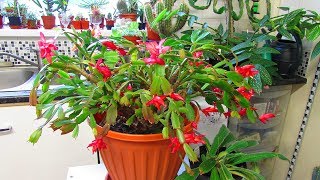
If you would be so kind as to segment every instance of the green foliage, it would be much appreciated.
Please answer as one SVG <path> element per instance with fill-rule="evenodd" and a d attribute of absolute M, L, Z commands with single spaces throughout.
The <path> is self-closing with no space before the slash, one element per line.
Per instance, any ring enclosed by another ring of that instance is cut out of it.
<path fill-rule="evenodd" d="M 120 14 L 124 14 L 133 13 L 137 14 L 138 9 L 138 5 L 139 1 L 137 0 L 118 0 L 117 5 L 117 9 L 119 13 Z"/>
<path fill-rule="evenodd" d="M 255 146 L 258 144 L 256 141 L 248 140 L 236 140 L 227 127 L 223 125 L 216 136 L 213 142 L 206 145 L 207 149 L 207 153 L 201 157 L 201 162 L 199 167 L 186 171 L 177 177 L 176 176 L 176 180 L 195 180 L 199 175 L 207 173 L 211 173 L 210 179 L 218 179 L 216 180 L 225 179 L 232 180 L 235 176 L 239 176 L 245 179 L 265 179 L 264 177 L 254 170 L 243 167 L 241 164 L 246 163 L 254 162 L 258 162 L 263 160 L 277 157 L 279 159 L 290 161 L 282 155 L 277 153 L 271 152 L 247 153 L 243 152 L 244 149 Z"/>

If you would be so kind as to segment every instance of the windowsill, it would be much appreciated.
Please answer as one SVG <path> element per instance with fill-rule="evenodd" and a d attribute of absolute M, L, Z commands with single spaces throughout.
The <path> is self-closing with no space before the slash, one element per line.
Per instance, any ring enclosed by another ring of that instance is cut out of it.
<path fill-rule="evenodd" d="M 56 27 L 50 30 L 42 28 L 38 29 L 10 29 L 10 27 L 9 26 L 5 26 L 1 29 L 0 30 L 0 37 L 9 37 L 20 38 L 31 37 L 38 38 L 41 31 L 47 37 L 52 37 L 59 36 L 63 37 L 64 35 L 60 32 L 62 32 L 60 27 Z M 110 36 L 111 34 L 111 30 L 103 29 L 101 30 L 102 36 Z M 67 29 L 68 31 L 72 31 L 71 29 Z M 82 30 L 78 30 L 76 31 L 80 31 Z M 84 29 L 83 31 L 85 31 Z"/>

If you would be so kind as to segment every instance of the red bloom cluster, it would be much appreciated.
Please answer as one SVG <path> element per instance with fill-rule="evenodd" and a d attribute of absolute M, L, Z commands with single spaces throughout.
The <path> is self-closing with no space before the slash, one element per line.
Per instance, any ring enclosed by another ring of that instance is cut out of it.
<path fill-rule="evenodd" d="M 105 143 L 102 138 L 102 137 L 98 138 L 97 138 L 90 143 L 87 147 L 87 148 L 92 147 L 92 153 L 95 153 L 98 149 L 102 149 L 107 148 L 106 144 Z"/>
<path fill-rule="evenodd" d="M 237 66 L 235 67 L 235 71 L 244 77 L 251 77 L 251 78 L 260 72 L 258 72 L 258 71 L 254 69 L 256 67 L 253 65 L 245 65 L 241 67 Z"/>
<path fill-rule="evenodd" d="M 154 95 L 152 99 L 149 101 L 148 101 L 146 105 L 148 106 L 153 105 L 159 110 L 161 109 L 161 106 L 165 106 L 165 102 L 164 101 L 167 96 L 165 95 L 160 96 Z M 177 93 L 173 93 L 173 92 L 167 97 L 169 97 L 176 101 L 184 101 L 184 98 L 180 95 Z"/>
<path fill-rule="evenodd" d="M 154 41 L 150 42 L 146 42 L 146 48 L 150 53 L 150 57 L 148 58 L 144 58 L 144 62 L 149 65 L 157 64 L 161 65 L 165 65 L 165 64 L 164 60 L 159 57 L 161 54 L 165 54 L 166 52 L 170 50 L 171 47 L 169 46 L 163 46 L 163 44 L 165 41 L 165 39 L 164 39 L 160 41 L 158 45 L 158 43 Z"/>
<path fill-rule="evenodd" d="M 198 135 L 194 133 L 196 132 L 191 132 L 193 133 L 188 133 L 184 134 L 185 140 L 186 143 L 189 144 L 197 144 L 202 143 L 200 144 L 205 144 L 205 141 L 203 139 L 204 135 L 200 134 Z M 168 146 L 171 148 L 172 148 L 171 154 L 172 153 L 174 153 L 180 150 L 181 146 L 181 144 L 178 139 L 177 137 L 172 137 L 174 138 L 170 138 L 171 142 L 172 143 Z"/>
<path fill-rule="evenodd" d="M 43 33 L 41 31 L 40 33 L 40 40 L 38 42 L 38 46 L 39 44 L 41 58 L 46 58 L 49 63 L 51 64 L 52 62 L 52 57 L 54 54 L 54 52 L 52 52 L 58 49 L 55 45 L 54 46 L 55 40 L 53 39 L 48 39 L 47 41 Z"/>
<path fill-rule="evenodd" d="M 106 82 L 107 79 L 111 77 L 112 73 L 108 66 L 107 66 L 104 64 L 102 59 L 99 59 L 96 64 L 95 67 L 103 76 L 104 81 Z M 102 65 L 104 66 L 101 66 Z"/>
<path fill-rule="evenodd" d="M 128 53 L 122 48 L 118 47 L 111 41 L 110 41 L 105 40 L 101 42 L 102 44 L 103 45 L 109 49 L 112 50 L 116 50 L 120 55 L 124 56 Z"/>
<path fill-rule="evenodd" d="M 193 53 L 192 54 L 194 58 L 200 58 L 203 54 L 203 52 L 202 51 L 198 51 Z"/>

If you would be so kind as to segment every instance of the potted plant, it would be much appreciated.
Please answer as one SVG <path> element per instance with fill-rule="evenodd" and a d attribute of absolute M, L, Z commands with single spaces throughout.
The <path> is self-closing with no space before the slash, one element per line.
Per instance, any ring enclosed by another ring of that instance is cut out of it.
<path fill-rule="evenodd" d="M 139 6 L 139 8 L 137 12 L 137 14 L 139 18 L 139 30 L 144 30 L 146 26 L 145 14 L 144 13 L 144 6 Z"/>
<path fill-rule="evenodd" d="M 136 0 L 118 0 L 117 5 L 117 9 L 119 14 L 119 18 L 122 19 L 132 19 L 130 20 L 135 21 L 137 20 L 138 2 L 140 1 Z"/>
<path fill-rule="evenodd" d="M 38 0 L 32 0 L 37 6 L 43 10 L 43 15 L 41 17 L 43 21 L 43 25 L 45 29 L 51 29 L 56 26 L 55 21 L 55 15 L 54 17 L 53 13 L 58 10 L 57 7 L 53 7 L 56 5 L 54 0 L 43 0 L 43 3 L 42 3 Z"/>
<path fill-rule="evenodd" d="M 30 29 L 38 29 L 38 19 L 35 13 L 31 12 L 30 11 L 27 15 L 27 28 Z"/>
<path fill-rule="evenodd" d="M 80 27 L 82 27 L 81 24 L 81 22 L 82 17 L 83 19 L 82 14 L 79 14 L 74 18 L 76 19 L 72 20 L 72 26 L 76 29 L 78 30 L 83 28 Z"/>
<path fill-rule="evenodd" d="M 22 28 L 22 20 L 20 12 L 20 8 L 19 8 L 20 6 L 17 1 L 14 1 L 12 5 L 8 4 L 8 7 L 4 8 L 6 9 L 6 11 L 9 21 L 9 25 L 11 29 L 18 29 Z"/>
<path fill-rule="evenodd" d="M 77 57 L 59 55 L 53 39 L 47 40 L 41 33 L 40 47 L 45 66 L 36 77 L 33 88 L 30 94 L 30 103 L 36 106 L 36 111 L 39 119 L 47 119 L 30 135 L 29 142 L 36 143 L 39 139 L 43 128 L 48 126 L 54 130 L 60 130 L 63 134 L 72 133 L 73 137 L 77 137 L 79 130 L 79 124 L 86 123 L 92 128 L 95 139 L 89 146 L 93 152 L 100 150 L 104 162 L 112 179 L 116 180 L 132 178 L 141 179 L 154 178 L 154 171 L 159 174 L 158 179 L 173 179 L 176 175 L 185 153 L 193 163 L 199 159 L 189 144 L 205 144 L 204 136 L 199 134 L 196 130 L 200 107 L 192 101 L 192 97 L 204 96 L 207 102 L 213 106 L 200 109 L 205 114 L 216 112 L 222 113 L 226 116 L 239 117 L 246 115 L 251 122 L 258 120 L 265 122 L 275 115 L 267 114 L 259 116 L 248 100 L 254 95 L 254 89 L 246 82 L 260 74 L 253 65 L 233 66 L 226 57 L 222 56 L 221 51 L 233 51 L 226 46 L 216 45 L 206 39 L 207 33 L 195 31 L 192 37 L 197 42 L 191 44 L 183 39 L 172 36 L 157 42 L 146 42 L 145 37 L 139 45 L 132 43 L 120 37 L 111 37 L 107 39 L 96 39 L 89 30 L 83 32 L 63 32 L 66 36 L 77 48 Z M 209 52 L 223 60 L 220 64 L 224 69 L 207 64 L 203 55 Z M 63 86 L 56 88 L 48 88 L 56 81 Z M 37 99 L 37 90 L 42 83 L 42 93 Z"/>
<path fill-rule="evenodd" d="M 115 22 L 111 13 L 108 13 L 106 20 L 106 24 L 107 30 L 111 30 L 112 27 L 114 27 Z"/>

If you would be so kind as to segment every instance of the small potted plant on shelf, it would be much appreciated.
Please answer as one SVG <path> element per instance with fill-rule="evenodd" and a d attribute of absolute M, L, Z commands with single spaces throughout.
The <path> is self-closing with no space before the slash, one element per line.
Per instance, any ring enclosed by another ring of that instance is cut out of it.
<path fill-rule="evenodd" d="M 81 24 L 81 19 L 83 18 L 82 14 L 80 14 L 76 15 L 76 16 L 72 22 L 73 23 L 71 23 L 74 28 L 78 30 L 83 28 L 80 27 L 82 27 Z"/>
<path fill-rule="evenodd" d="M 79 5 L 80 7 L 90 9 L 90 14 L 89 12 L 90 19 L 92 26 L 98 26 L 98 24 L 100 28 L 104 28 L 104 22 L 105 14 L 102 13 L 101 10 L 104 6 L 108 4 L 110 2 L 107 0 L 94 0 L 92 1 L 82 1 Z"/>
<path fill-rule="evenodd" d="M 30 12 L 28 13 L 27 14 L 27 18 L 26 16 L 27 22 L 27 28 L 30 29 L 38 29 L 38 19 L 35 13 L 31 12 Z"/>
<path fill-rule="evenodd" d="M 115 21 L 111 13 L 108 13 L 106 20 L 106 24 L 107 30 L 111 30 L 112 27 L 114 27 Z"/>
<path fill-rule="evenodd" d="M 7 16 L 9 20 L 9 25 L 11 29 L 21 29 L 22 27 L 22 20 L 20 10 L 20 6 L 17 1 L 14 1 L 12 5 L 8 4 L 9 5 L 5 8 L 6 10 Z"/>
<path fill-rule="evenodd" d="M 43 25 L 45 29 L 51 29 L 56 26 L 55 21 L 56 18 L 55 17 L 53 13 L 58 10 L 57 7 L 53 7 L 56 5 L 54 0 L 43 0 L 43 3 L 38 0 L 31 0 L 42 10 L 43 14 L 41 17 L 43 21 Z"/>
<path fill-rule="evenodd" d="M 144 11 L 144 6 L 139 6 L 139 8 L 137 14 L 139 18 L 139 30 L 144 30 L 146 26 L 146 21 Z"/>
<path fill-rule="evenodd" d="M 118 0 L 117 5 L 117 9 L 119 14 L 119 18 L 122 19 L 132 19 L 130 20 L 135 21 L 137 20 L 138 2 L 140 1 L 136 0 Z"/>
<path fill-rule="evenodd" d="M 70 28 L 70 26 L 74 17 L 71 13 L 68 13 L 68 10 L 69 0 L 58 0 L 54 1 L 54 2 L 57 7 L 56 8 L 58 12 L 58 16 L 60 21 L 60 24 L 61 28 L 65 28 L 65 25 L 66 24 L 67 24 L 66 27 L 67 26 L 66 28 Z M 67 23 L 68 21 L 70 23 Z"/>

